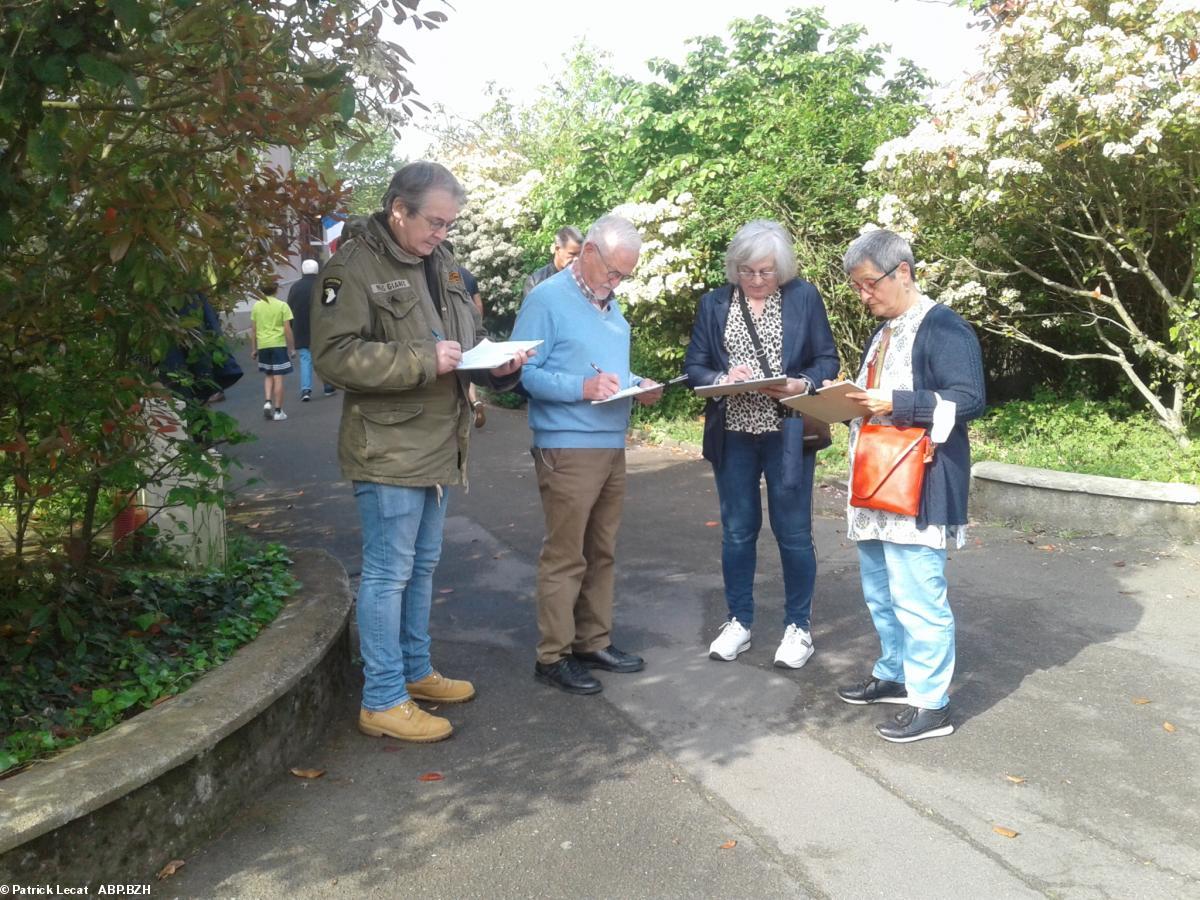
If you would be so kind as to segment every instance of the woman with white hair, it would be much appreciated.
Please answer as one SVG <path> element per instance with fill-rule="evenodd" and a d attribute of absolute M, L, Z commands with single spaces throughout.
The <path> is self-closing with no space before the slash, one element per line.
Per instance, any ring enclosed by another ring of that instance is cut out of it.
<path fill-rule="evenodd" d="M 684 365 L 692 387 L 784 375 L 787 384 L 723 398 L 710 398 L 706 403 L 703 454 L 713 465 L 722 522 L 722 569 L 728 614 L 708 652 L 712 659 L 730 661 L 751 647 L 757 538 L 762 524 L 760 484 L 765 475 L 769 515 L 782 563 L 785 599 L 783 637 L 773 660 L 778 667 L 800 668 L 813 653 L 810 623 L 816 564 L 811 532 L 811 508 L 816 446 L 805 442 L 803 418 L 779 402 L 784 397 L 810 392 L 838 372 L 839 363 L 824 304 L 815 286 L 798 277 L 792 239 L 782 225 L 770 220 L 754 220 L 739 228 L 725 254 L 728 283 L 702 297 Z"/>
<path fill-rule="evenodd" d="M 880 640 L 881 652 L 866 680 L 837 689 L 841 700 L 854 705 L 885 703 L 902 705 L 899 714 L 875 726 L 878 734 L 889 742 L 906 743 L 953 733 L 948 692 L 955 665 L 955 624 L 948 600 L 945 570 L 947 547 L 964 545 L 971 466 L 967 424 L 985 410 L 984 376 L 979 343 L 971 326 L 959 314 L 924 295 L 916 284 L 913 253 L 906 239 L 880 228 L 858 237 L 847 249 L 842 263 L 851 285 L 871 314 L 882 321 L 863 350 L 856 383 L 865 390 L 848 396 L 870 408 L 870 415 L 852 420 L 849 447 L 852 474 L 859 455 L 870 458 L 864 425 L 928 430 L 933 460 L 926 457 L 914 515 L 853 495 L 848 510 L 848 538 L 857 542 L 864 598 Z"/>

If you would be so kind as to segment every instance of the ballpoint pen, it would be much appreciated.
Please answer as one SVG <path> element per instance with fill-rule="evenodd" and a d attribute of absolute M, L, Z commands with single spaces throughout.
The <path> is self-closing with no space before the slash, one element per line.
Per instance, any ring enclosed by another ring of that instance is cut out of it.
<path fill-rule="evenodd" d="M 604 374 L 603 370 L 593 362 L 591 362 L 590 365 L 598 374 Z"/>
<path fill-rule="evenodd" d="M 435 329 L 431 329 L 432 335 L 436 341 L 440 342 L 446 340 L 441 333 Z"/>

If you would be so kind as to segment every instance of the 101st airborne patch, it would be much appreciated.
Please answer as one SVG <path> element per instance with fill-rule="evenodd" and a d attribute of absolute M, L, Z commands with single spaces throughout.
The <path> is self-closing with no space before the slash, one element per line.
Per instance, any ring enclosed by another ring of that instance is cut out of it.
<path fill-rule="evenodd" d="M 322 285 L 322 293 L 321 300 L 322 306 L 328 307 L 335 304 L 342 282 L 340 278 L 332 277 L 328 277 L 323 280 Z"/>

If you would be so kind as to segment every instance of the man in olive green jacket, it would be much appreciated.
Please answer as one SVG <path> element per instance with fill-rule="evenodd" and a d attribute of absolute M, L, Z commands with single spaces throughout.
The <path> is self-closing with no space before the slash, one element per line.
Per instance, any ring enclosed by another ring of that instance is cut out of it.
<path fill-rule="evenodd" d="M 516 384 L 525 353 L 490 373 L 456 370 L 464 352 L 484 337 L 481 320 L 458 271 L 451 248 L 443 242 L 466 196 L 452 174 L 439 164 L 420 162 L 405 166 L 392 178 L 381 213 L 348 222 L 347 237 L 314 286 L 311 311 L 312 348 L 315 368 L 326 381 L 345 390 L 338 446 L 342 474 L 353 482 L 362 522 L 364 562 L 356 609 L 366 676 L 358 726 L 364 733 L 417 741 L 439 741 L 453 732 L 448 720 L 423 712 L 412 700 L 451 703 L 472 699 L 475 692 L 470 682 L 442 677 L 430 664 L 428 625 L 433 572 L 440 556 L 447 487 L 465 483 L 472 410 L 466 393 L 471 377 L 498 390 Z"/>

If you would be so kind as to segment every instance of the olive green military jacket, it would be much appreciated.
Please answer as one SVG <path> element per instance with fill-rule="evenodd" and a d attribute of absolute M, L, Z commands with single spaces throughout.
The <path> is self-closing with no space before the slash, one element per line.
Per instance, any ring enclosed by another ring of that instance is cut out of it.
<path fill-rule="evenodd" d="M 315 282 L 311 302 L 311 349 L 315 369 L 324 380 L 345 390 L 338 442 L 339 460 L 345 479 L 414 487 L 465 484 L 471 413 L 466 391 L 471 378 L 502 391 L 516 384 L 520 374 L 497 380 L 487 372 L 436 374 L 436 344 L 439 338 L 458 341 L 465 352 L 485 336 L 479 316 L 458 271 L 451 248 L 443 242 L 431 255 L 438 296 L 431 296 L 422 258 L 404 251 L 393 238 L 381 213 L 347 222 L 347 238 Z"/>

